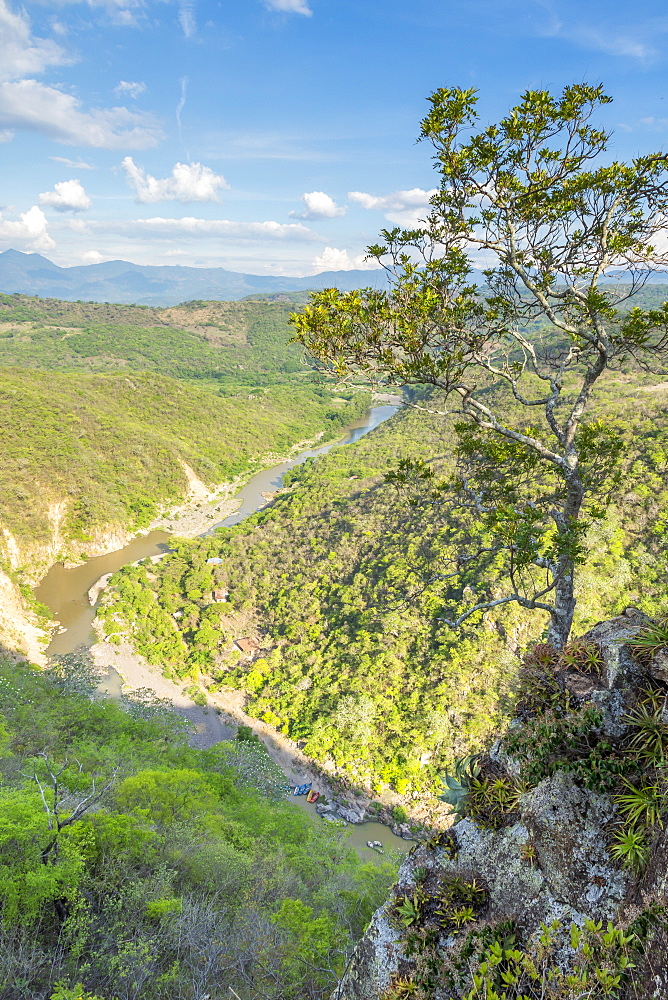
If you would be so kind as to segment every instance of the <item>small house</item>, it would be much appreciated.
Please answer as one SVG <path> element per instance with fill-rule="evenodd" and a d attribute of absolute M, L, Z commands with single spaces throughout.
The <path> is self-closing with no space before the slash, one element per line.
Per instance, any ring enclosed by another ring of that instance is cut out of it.
<path fill-rule="evenodd" d="M 260 648 L 260 644 L 257 640 L 247 637 L 243 637 L 235 640 L 234 643 L 234 647 L 241 652 L 252 657 Z"/>

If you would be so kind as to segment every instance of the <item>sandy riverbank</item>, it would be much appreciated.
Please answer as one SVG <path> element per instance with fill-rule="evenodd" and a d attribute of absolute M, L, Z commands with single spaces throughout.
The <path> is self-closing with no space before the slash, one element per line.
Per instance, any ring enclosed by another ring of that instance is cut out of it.
<path fill-rule="evenodd" d="M 209 488 L 198 478 L 190 467 L 183 463 L 184 471 L 188 481 L 189 493 L 185 503 L 170 509 L 155 519 L 147 530 L 165 530 L 182 537 L 193 537 L 203 534 L 214 525 L 237 511 L 242 501 L 235 495 L 256 475 L 265 470 L 292 460 L 303 451 L 319 445 L 324 432 L 320 432 L 313 438 L 297 442 L 288 449 L 285 454 L 268 453 L 253 463 L 253 468 L 229 482 L 225 482 Z"/>
<path fill-rule="evenodd" d="M 99 640 L 90 649 L 95 666 L 106 672 L 111 667 L 120 675 L 124 683 L 123 687 L 129 691 L 148 688 L 161 698 L 169 699 L 177 712 L 189 720 L 197 729 L 189 741 L 194 746 L 203 750 L 222 740 L 233 738 L 239 725 L 249 725 L 263 742 L 270 756 L 281 769 L 290 783 L 298 784 L 309 781 L 329 798 L 334 797 L 334 791 L 293 742 L 263 723 L 246 715 L 243 710 L 244 694 L 235 690 L 209 695 L 206 708 L 196 705 L 184 692 L 181 686 L 162 675 L 157 667 L 153 667 L 126 642 L 116 645 Z"/>

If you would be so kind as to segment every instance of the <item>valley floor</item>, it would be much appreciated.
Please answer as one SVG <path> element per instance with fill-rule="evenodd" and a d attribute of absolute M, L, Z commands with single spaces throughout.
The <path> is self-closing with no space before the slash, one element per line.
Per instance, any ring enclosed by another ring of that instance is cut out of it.
<path fill-rule="evenodd" d="M 190 741 L 194 747 L 205 749 L 222 740 L 232 739 L 239 724 L 250 726 L 262 741 L 271 757 L 284 773 L 289 784 L 310 782 L 330 800 L 335 794 L 331 786 L 323 780 L 322 775 L 302 753 L 294 742 L 261 721 L 247 716 L 242 709 L 246 694 L 236 690 L 223 691 L 208 695 L 207 707 L 197 706 L 184 692 L 181 686 L 163 676 L 157 668 L 152 666 L 125 641 L 117 645 L 105 642 L 97 642 L 90 649 L 96 667 L 102 671 L 115 670 L 121 677 L 127 690 L 149 689 L 160 698 L 169 699 L 177 712 L 187 718 L 197 728 Z"/>

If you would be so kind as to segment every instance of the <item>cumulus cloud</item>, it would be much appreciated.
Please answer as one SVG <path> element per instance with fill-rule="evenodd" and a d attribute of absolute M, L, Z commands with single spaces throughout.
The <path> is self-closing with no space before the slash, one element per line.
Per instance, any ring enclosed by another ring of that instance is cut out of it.
<path fill-rule="evenodd" d="M 126 175 L 128 183 L 135 191 L 137 201 L 143 203 L 152 203 L 165 201 L 196 202 L 219 202 L 218 191 L 229 186 L 223 176 L 216 174 L 209 168 L 198 162 L 189 164 L 176 163 L 169 178 L 159 179 L 147 173 L 144 169 L 136 165 L 131 156 L 126 156 L 121 165 Z"/>
<path fill-rule="evenodd" d="M 346 214 L 347 210 L 346 206 L 338 206 L 334 200 L 328 195 L 321 191 L 306 192 L 300 197 L 305 205 L 305 211 L 300 213 L 290 212 L 290 216 L 310 220 L 317 220 L 340 217 Z"/>
<path fill-rule="evenodd" d="M 133 99 L 137 99 L 141 94 L 145 92 L 147 88 L 144 82 L 129 81 L 121 80 L 118 85 L 114 88 L 114 93 L 118 96 L 127 95 Z"/>
<path fill-rule="evenodd" d="M 374 196 L 367 193 L 354 191 L 348 193 L 348 198 L 365 209 L 382 211 L 387 220 L 397 225 L 407 228 L 417 227 L 422 221 L 428 212 L 430 198 L 437 193 L 437 189 L 424 190 L 419 188 L 415 188 L 407 190 L 399 190 L 384 196 Z"/>
<path fill-rule="evenodd" d="M 87 264 L 92 264 L 99 263 L 106 259 L 103 254 L 96 250 L 89 250 L 82 253 L 81 256 L 82 261 Z"/>
<path fill-rule="evenodd" d="M 60 143 L 112 149 L 119 148 L 143 149 L 154 146 L 164 135 L 151 116 L 131 111 L 124 107 L 85 111 L 76 97 L 30 79 L 0 84 L 0 127 L 21 128 L 38 132 Z"/>
<path fill-rule="evenodd" d="M 379 266 L 376 260 L 366 260 L 364 255 L 357 255 L 351 258 L 347 251 L 330 247 L 326 247 L 322 254 L 314 258 L 312 263 L 317 272 L 324 271 L 349 270 L 357 269 L 370 270 L 375 269 Z"/>
<path fill-rule="evenodd" d="M 299 223 L 282 224 L 275 221 L 249 222 L 240 222 L 228 220 L 210 220 L 193 217 L 174 218 L 154 217 L 152 218 L 113 222 L 93 222 L 86 224 L 86 232 L 121 233 L 126 237 L 135 238 L 182 239 L 189 237 L 229 237 L 241 242 L 270 240 L 285 241 L 322 242 L 322 238 L 312 230 Z"/>
<path fill-rule="evenodd" d="M 312 12 L 305 0 L 266 0 L 266 4 L 269 9 L 281 12 L 294 13 L 311 16 Z"/>
<path fill-rule="evenodd" d="M 0 240 L 5 241 L 15 249 L 42 251 L 53 249 L 56 245 L 54 240 L 48 235 L 48 222 L 42 210 L 38 206 L 34 206 L 24 213 L 20 213 L 19 220 L 5 220 L 0 212 Z"/>
<path fill-rule="evenodd" d="M 60 65 L 69 61 L 63 49 L 54 40 L 32 38 L 30 23 L 25 13 L 13 13 L 7 6 L 4 0 L 0 0 L 0 49 L 2 56 L 0 63 L 0 78 L 6 80 L 16 79 L 29 74 L 39 73 L 49 66 Z"/>
<path fill-rule="evenodd" d="M 60 212 L 70 211 L 78 212 L 87 210 L 91 205 L 91 201 L 79 179 L 70 180 L 56 183 L 53 191 L 41 193 L 38 198 L 41 204 L 51 207 Z"/>

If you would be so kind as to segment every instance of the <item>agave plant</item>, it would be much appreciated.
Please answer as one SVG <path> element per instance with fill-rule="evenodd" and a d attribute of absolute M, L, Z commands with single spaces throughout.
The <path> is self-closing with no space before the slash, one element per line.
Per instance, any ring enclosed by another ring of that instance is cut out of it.
<path fill-rule="evenodd" d="M 462 815 L 466 797 L 470 790 L 472 781 L 477 778 L 480 773 L 480 767 L 478 763 L 479 755 L 475 754 L 455 760 L 454 775 L 447 773 L 440 779 L 447 790 L 438 798 L 452 806 L 456 814 Z"/>

